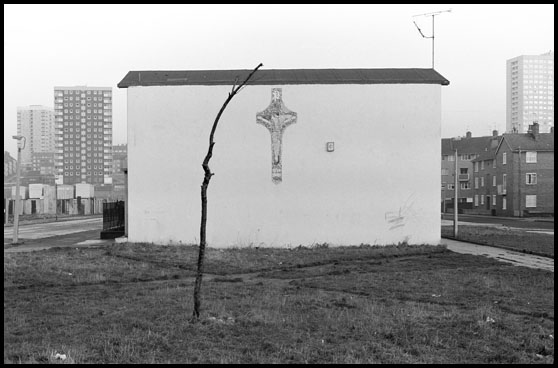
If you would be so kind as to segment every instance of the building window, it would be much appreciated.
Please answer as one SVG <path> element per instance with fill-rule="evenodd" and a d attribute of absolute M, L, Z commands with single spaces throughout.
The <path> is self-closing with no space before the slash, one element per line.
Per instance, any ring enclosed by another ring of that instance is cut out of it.
<path fill-rule="evenodd" d="M 507 158 L 507 154 L 505 153 L 503 153 L 502 158 L 502 164 L 506 164 Z"/>
<path fill-rule="evenodd" d="M 478 206 L 478 196 L 476 193 L 474 196 L 474 206 Z"/>
<path fill-rule="evenodd" d="M 526 154 L 526 163 L 536 163 L 537 161 L 537 152 L 535 151 L 527 151 Z"/>
<path fill-rule="evenodd" d="M 455 156 L 451 155 L 448 156 L 448 161 L 455 161 Z"/>
<path fill-rule="evenodd" d="M 477 161 L 478 162 L 474 162 L 474 171 L 477 172 L 479 171 L 479 162 Z"/>
<path fill-rule="evenodd" d="M 496 206 L 496 195 L 492 195 L 492 205 L 495 206 Z"/>
<path fill-rule="evenodd" d="M 481 187 L 484 187 L 484 177 L 480 177 Z"/>
<path fill-rule="evenodd" d="M 525 205 L 526 207 L 531 208 L 536 207 L 536 195 L 526 195 Z"/>
<path fill-rule="evenodd" d="M 479 169 L 484 170 L 484 161 L 481 161 L 481 168 Z"/>
<path fill-rule="evenodd" d="M 447 189 L 449 190 L 453 190 L 455 187 L 456 186 L 452 183 L 448 183 Z"/>
<path fill-rule="evenodd" d="M 537 174 L 535 173 L 527 173 L 526 176 L 526 184 L 529 185 L 537 184 Z"/>
<path fill-rule="evenodd" d="M 447 168 L 443 168 L 442 170 L 441 168 L 441 175 L 447 175 L 449 174 L 449 170 Z"/>
<path fill-rule="evenodd" d="M 503 189 L 505 190 L 507 186 L 507 175 L 505 174 L 503 174 L 502 180 L 503 178 L 502 183 Z"/>
<path fill-rule="evenodd" d="M 470 183 L 468 182 L 463 182 L 461 183 L 460 184 L 460 188 L 465 190 L 470 189 Z"/>
<path fill-rule="evenodd" d="M 494 174 L 493 179 L 493 184 L 491 184 L 495 187 L 497 185 L 496 182 L 496 177 Z"/>
<path fill-rule="evenodd" d="M 482 194 L 480 197 L 480 204 L 483 205 L 484 205 L 484 197 Z"/>
<path fill-rule="evenodd" d="M 474 179 L 474 183 L 475 189 L 478 189 L 479 185 L 478 184 L 478 177 L 475 177 Z"/>
<path fill-rule="evenodd" d="M 507 209 L 507 201 L 506 197 L 503 197 L 502 200 L 502 209 L 505 210 Z"/>

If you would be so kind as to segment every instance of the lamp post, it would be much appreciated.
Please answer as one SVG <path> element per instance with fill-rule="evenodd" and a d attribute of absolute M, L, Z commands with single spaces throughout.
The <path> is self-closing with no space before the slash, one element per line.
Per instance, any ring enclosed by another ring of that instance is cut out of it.
<path fill-rule="evenodd" d="M 454 203 L 454 238 L 457 238 L 458 232 L 458 156 L 457 147 L 455 150 L 455 172 L 454 176 L 455 176 L 454 188 L 455 192 L 454 195 L 455 198 Z"/>
<path fill-rule="evenodd" d="M 20 206 L 21 205 L 20 200 L 20 181 L 21 159 L 21 151 L 25 146 L 26 140 L 24 136 L 20 135 L 15 135 L 11 138 L 18 140 L 18 150 L 16 172 L 16 197 L 14 217 L 13 240 L 12 244 L 18 244 L 18 234 Z M 23 138 L 23 148 L 20 144 Z"/>

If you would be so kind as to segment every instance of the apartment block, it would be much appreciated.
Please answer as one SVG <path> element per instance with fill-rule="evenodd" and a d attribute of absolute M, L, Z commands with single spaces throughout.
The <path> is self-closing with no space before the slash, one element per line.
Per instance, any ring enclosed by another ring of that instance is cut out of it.
<path fill-rule="evenodd" d="M 510 134 L 503 134 L 495 151 L 485 156 L 479 156 L 474 160 L 473 181 L 479 185 L 474 185 L 473 192 L 473 209 L 470 213 L 517 217 L 532 216 L 549 216 L 554 214 L 554 132 L 552 128 L 550 133 L 540 133 L 538 123 L 530 126 L 527 133 L 523 134 L 514 133 Z"/>
<path fill-rule="evenodd" d="M 541 133 L 549 133 L 554 124 L 554 52 L 549 52 L 541 55 L 523 55 L 507 60 L 506 65 L 506 132 L 511 133 L 526 133 L 530 124 L 539 123 Z"/>
<path fill-rule="evenodd" d="M 24 147 L 21 152 L 22 169 L 26 170 L 31 169 L 31 166 L 34 153 L 53 153 L 55 150 L 55 131 L 54 112 L 52 108 L 40 105 L 29 105 L 31 106 L 17 108 L 17 131 L 18 135 L 23 135 L 25 139 Z"/>
<path fill-rule="evenodd" d="M 78 183 L 99 184 L 112 184 L 112 87 L 98 87 L 76 86 L 74 87 L 54 87 L 55 125 L 56 150 L 55 159 L 56 184 L 74 184 Z"/>
<path fill-rule="evenodd" d="M 472 209 L 474 197 L 473 190 L 475 183 L 473 177 L 473 172 L 474 168 L 473 161 L 491 147 L 495 149 L 497 145 L 498 133 L 495 129 L 492 136 L 473 137 L 471 132 L 467 132 L 465 137 L 451 138 L 442 138 L 442 145 L 441 187 L 441 207 L 442 212 L 450 212 L 454 209 L 455 193 L 455 173 L 457 169 L 457 197 L 458 209 L 462 212 Z"/>

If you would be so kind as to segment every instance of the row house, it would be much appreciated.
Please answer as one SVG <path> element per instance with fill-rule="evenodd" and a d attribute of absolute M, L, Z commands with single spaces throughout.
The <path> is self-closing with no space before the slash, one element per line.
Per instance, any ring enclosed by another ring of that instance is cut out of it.
<path fill-rule="evenodd" d="M 452 212 L 454 207 L 455 189 L 455 172 L 457 164 L 458 186 L 457 191 L 459 213 L 461 213 L 473 210 L 473 203 L 474 199 L 473 188 L 473 161 L 491 147 L 496 149 L 498 141 L 498 133 L 495 129 L 492 136 L 473 137 L 471 132 L 467 132 L 465 137 L 449 138 L 443 138 L 441 150 L 442 154 L 441 169 L 441 208 L 442 212 Z"/>
<path fill-rule="evenodd" d="M 539 124 L 534 123 L 525 134 L 512 133 L 502 135 L 495 150 L 487 150 L 473 160 L 473 208 L 471 213 L 521 217 L 526 216 L 542 216 L 554 214 L 554 131 L 552 127 L 550 133 L 539 133 Z"/>

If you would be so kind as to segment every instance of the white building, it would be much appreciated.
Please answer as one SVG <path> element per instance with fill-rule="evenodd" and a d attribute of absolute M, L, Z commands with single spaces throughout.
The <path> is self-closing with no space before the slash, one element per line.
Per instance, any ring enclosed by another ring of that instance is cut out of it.
<path fill-rule="evenodd" d="M 56 184 L 62 184 L 88 183 L 93 184 L 112 184 L 112 87 L 96 87 L 76 86 L 74 87 L 54 87 L 54 94 L 56 129 L 56 152 L 55 156 Z"/>
<path fill-rule="evenodd" d="M 527 133 L 529 125 L 538 122 L 541 133 L 549 133 L 554 124 L 554 52 L 549 52 L 541 55 L 523 55 L 507 60 L 506 67 L 506 132 L 511 133 Z"/>
<path fill-rule="evenodd" d="M 31 166 L 34 153 L 39 153 L 54 152 L 55 148 L 54 121 L 54 112 L 52 108 L 40 105 L 32 105 L 24 107 L 17 107 L 17 129 L 18 135 L 23 135 L 25 138 L 25 145 L 21 152 L 22 165 Z"/>
<path fill-rule="evenodd" d="M 404 242 L 411 244 L 438 244 L 440 239 L 439 178 L 441 162 L 441 86 L 450 83 L 433 69 L 307 69 L 303 70 L 259 70 L 227 107 L 219 122 L 210 167 L 213 174 L 208 191 L 207 244 L 211 247 L 246 246 L 292 246 L 328 243 L 332 245 L 389 244 Z M 203 176 L 202 162 L 207 152 L 211 127 L 237 76 L 241 82 L 251 70 L 216 70 L 210 71 L 130 71 L 117 86 L 127 88 L 128 134 L 128 241 L 161 244 L 199 244 L 201 202 L 200 191 Z"/>

